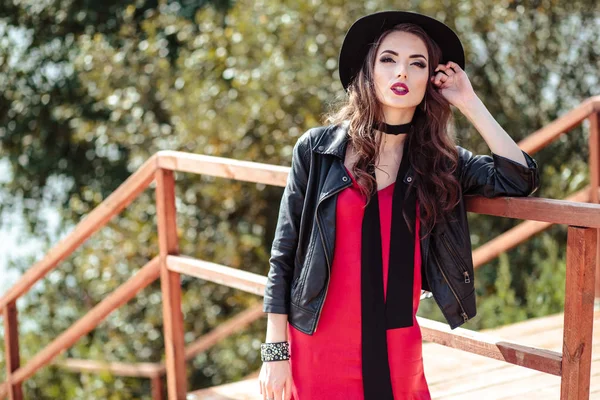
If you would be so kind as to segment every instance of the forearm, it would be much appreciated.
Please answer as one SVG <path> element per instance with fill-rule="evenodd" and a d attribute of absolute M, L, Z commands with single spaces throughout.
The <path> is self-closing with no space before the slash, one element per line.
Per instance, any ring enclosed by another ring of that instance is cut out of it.
<path fill-rule="evenodd" d="M 463 104 L 458 108 L 474 126 L 481 135 L 488 145 L 493 153 L 505 157 L 521 164 L 527 167 L 527 163 L 520 149 L 514 141 L 493 117 L 479 98 L 476 96 Z"/>
<path fill-rule="evenodd" d="M 267 324 L 266 341 L 267 343 L 287 341 L 287 333 L 288 315 L 286 314 L 268 313 L 267 315 L 268 319 Z"/>

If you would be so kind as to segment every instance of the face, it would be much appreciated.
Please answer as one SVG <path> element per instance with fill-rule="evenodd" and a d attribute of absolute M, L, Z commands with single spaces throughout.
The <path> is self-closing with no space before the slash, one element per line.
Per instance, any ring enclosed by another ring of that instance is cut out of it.
<path fill-rule="evenodd" d="M 424 97 L 429 79 L 428 64 L 429 56 L 424 42 L 416 35 L 406 32 L 393 31 L 386 36 L 377 50 L 374 67 L 374 81 L 377 98 L 381 105 L 387 122 L 394 124 L 402 120 L 411 119 L 416 107 L 420 104 Z M 400 84 L 405 84 L 408 90 L 404 90 Z"/>

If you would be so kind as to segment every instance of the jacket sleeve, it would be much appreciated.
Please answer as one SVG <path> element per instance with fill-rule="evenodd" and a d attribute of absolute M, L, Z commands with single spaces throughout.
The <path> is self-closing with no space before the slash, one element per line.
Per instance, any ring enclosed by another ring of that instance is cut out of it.
<path fill-rule="evenodd" d="M 294 263 L 298 241 L 300 224 L 304 202 L 310 162 L 308 154 L 310 150 L 309 132 L 307 132 L 298 139 L 293 149 L 292 163 L 285 188 L 281 199 L 277 223 L 269 261 L 270 267 L 265 288 L 263 304 L 263 312 L 268 313 L 289 314 L 291 289 L 290 285 L 293 277 Z"/>
<path fill-rule="evenodd" d="M 539 188 L 539 173 L 536 161 L 526 152 L 522 151 L 528 165 L 527 167 L 517 162 L 492 152 L 492 156 L 486 155 L 476 155 L 460 146 L 456 146 L 459 154 L 459 180 L 461 184 L 463 195 L 479 195 L 490 198 L 502 196 L 525 197 L 534 193 Z"/>

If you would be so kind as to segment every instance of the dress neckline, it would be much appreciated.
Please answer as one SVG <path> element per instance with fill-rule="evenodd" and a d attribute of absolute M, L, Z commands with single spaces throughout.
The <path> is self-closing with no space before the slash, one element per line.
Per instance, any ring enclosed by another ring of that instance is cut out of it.
<path fill-rule="evenodd" d="M 350 170 L 344 164 L 344 168 L 345 168 L 353 183 L 353 184 L 358 185 L 358 184 L 355 178 Z M 390 189 L 394 187 L 395 183 L 396 182 L 392 182 L 392 183 L 385 187 L 377 190 L 378 193 L 380 193 Z"/>

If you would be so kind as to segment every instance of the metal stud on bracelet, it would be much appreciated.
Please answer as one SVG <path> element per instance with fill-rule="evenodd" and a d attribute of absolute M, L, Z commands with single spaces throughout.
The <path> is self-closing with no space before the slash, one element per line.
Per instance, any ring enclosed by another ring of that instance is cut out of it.
<path fill-rule="evenodd" d="M 289 351 L 289 342 L 285 341 L 286 342 L 264 343 L 261 344 L 261 359 L 263 362 L 274 361 L 286 360 L 290 358 Z"/>

